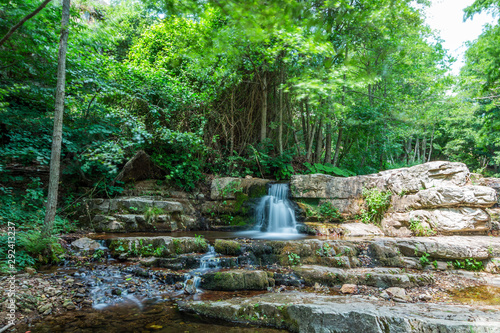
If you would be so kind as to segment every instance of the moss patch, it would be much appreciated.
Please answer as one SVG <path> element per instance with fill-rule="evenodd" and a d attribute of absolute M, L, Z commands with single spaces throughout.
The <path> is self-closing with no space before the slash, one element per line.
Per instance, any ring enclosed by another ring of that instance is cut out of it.
<path fill-rule="evenodd" d="M 241 246 L 238 242 L 230 240 L 228 240 L 216 239 L 214 247 L 216 252 L 221 254 L 228 255 L 237 255 L 241 254 Z"/>

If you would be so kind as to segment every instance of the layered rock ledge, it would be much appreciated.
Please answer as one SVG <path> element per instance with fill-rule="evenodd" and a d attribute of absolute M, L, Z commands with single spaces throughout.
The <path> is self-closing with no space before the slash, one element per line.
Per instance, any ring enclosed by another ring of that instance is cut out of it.
<path fill-rule="evenodd" d="M 253 323 L 287 329 L 293 332 L 309 333 L 342 332 L 386 333 L 419 332 L 498 332 L 500 328 L 500 317 L 495 309 L 475 309 L 471 307 L 440 304 L 409 304 L 400 304 L 350 296 L 326 296 L 304 293 L 282 293 L 280 294 L 267 294 L 246 299 L 233 299 L 225 301 L 209 302 L 194 301 L 180 303 L 179 307 L 181 311 L 192 313 L 211 318 L 241 323 Z"/>

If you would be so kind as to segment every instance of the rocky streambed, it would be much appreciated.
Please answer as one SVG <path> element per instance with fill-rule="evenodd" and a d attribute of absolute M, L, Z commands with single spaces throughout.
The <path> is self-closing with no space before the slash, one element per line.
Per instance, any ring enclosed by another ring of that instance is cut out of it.
<path fill-rule="evenodd" d="M 102 250 L 103 243 L 81 238 L 73 247 L 84 245 L 89 249 L 79 248 L 67 262 L 68 267 L 60 267 L 52 271 L 23 273 L 16 276 L 18 316 L 19 325 L 6 331 L 31 332 L 173 332 L 194 330 L 212 332 L 222 329 L 219 325 L 227 325 L 241 331 L 247 324 L 299 332 L 461 332 L 494 332 L 500 329 L 500 281 L 493 261 L 500 251 L 500 243 L 497 238 L 477 236 L 451 237 L 392 238 L 277 241 L 241 239 L 217 239 L 213 242 L 217 267 L 201 273 L 198 293 L 187 290 L 185 282 L 199 267 L 209 248 L 199 237 L 124 237 L 105 240 L 108 249 Z M 471 272 L 446 263 L 468 259 L 483 263 L 489 272 Z M 430 263 L 423 265 L 421 257 L 427 258 Z M 0 282 L 2 289 L 8 281 L 4 278 Z M 490 297 L 480 297 L 487 292 Z M 251 333 L 256 328 L 247 327 Z M 97 252 L 102 258 L 96 259 Z"/>

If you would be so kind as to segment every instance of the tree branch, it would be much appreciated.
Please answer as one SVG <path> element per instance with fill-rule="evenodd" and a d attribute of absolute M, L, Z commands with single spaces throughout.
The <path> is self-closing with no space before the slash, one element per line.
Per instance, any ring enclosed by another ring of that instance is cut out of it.
<path fill-rule="evenodd" d="M 2 46 L 11 36 L 15 31 L 19 28 L 27 21 L 41 11 L 48 3 L 52 1 L 53 0 L 45 0 L 45 1 L 31 13 L 23 18 L 20 22 L 13 26 L 7 33 L 0 41 L 0 46 Z"/>

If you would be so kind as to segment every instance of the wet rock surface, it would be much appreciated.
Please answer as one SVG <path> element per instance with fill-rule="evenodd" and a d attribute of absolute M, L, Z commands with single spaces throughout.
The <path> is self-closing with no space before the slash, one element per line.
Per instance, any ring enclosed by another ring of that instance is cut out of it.
<path fill-rule="evenodd" d="M 254 297 L 247 299 L 229 300 L 218 302 L 204 302 L 196 301 L 180 303 L 180 309 L 187 312 L 191 312 L 208 317 L 240 322 L 258 322 L 262 324 L 276 327 L 285 328 L 293 332 L 446 332 L 482 332 L 494 332 L 500 329 L 500 319 L 496 313 L 486 310 L 473 309 L 469 307 L 450 305 L 417 304 L 399 303 L 395 307 L 393 303 L 365 298 L 357 298 L 350 296 L 321 296 L 304 293 L 289 293 L 285 294 L 268 294 Z"/>

